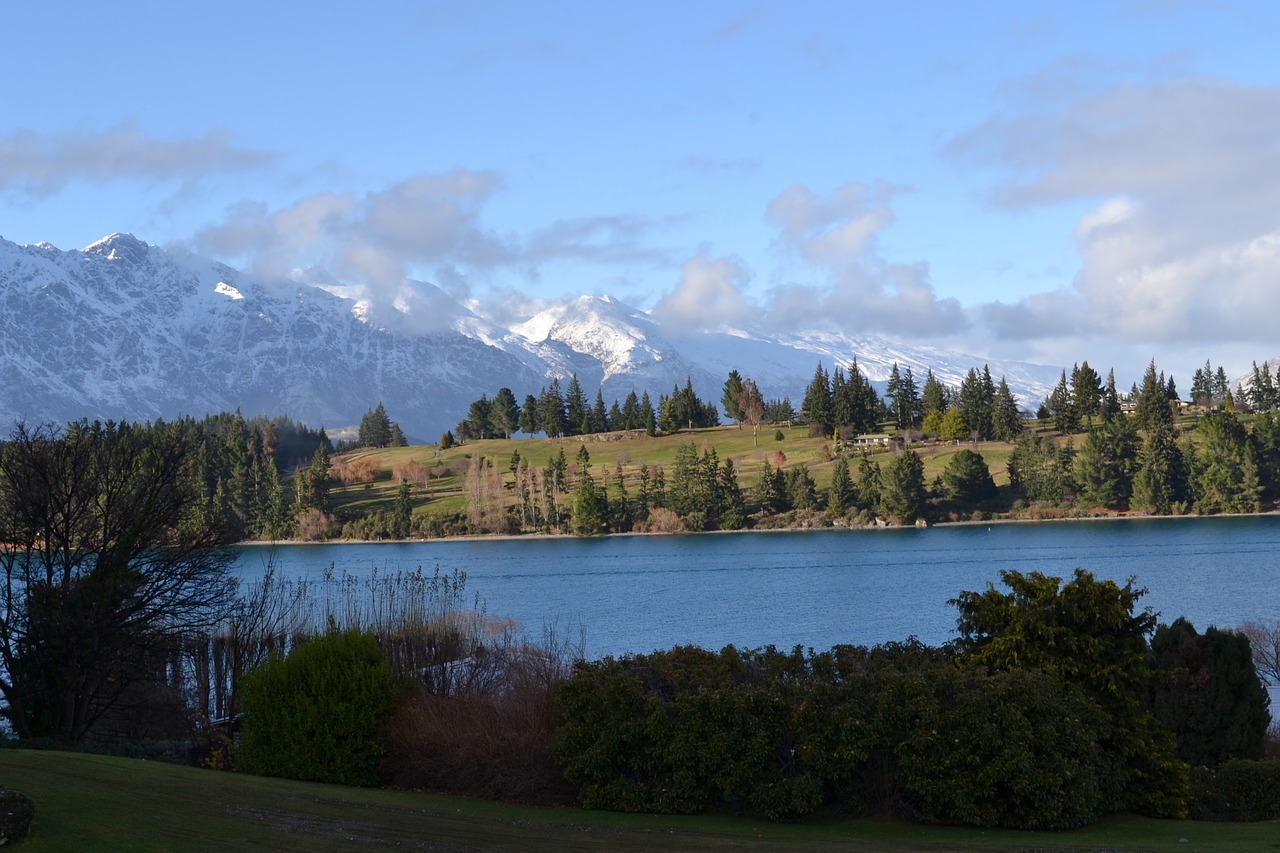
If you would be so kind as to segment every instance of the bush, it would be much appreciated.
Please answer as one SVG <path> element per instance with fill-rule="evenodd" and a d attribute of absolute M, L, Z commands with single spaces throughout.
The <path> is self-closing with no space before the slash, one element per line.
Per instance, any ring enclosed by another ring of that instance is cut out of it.
<path fill-rule="evenodd" d="M 20 792 L 0 787 L 0 846 L 5 846 L 20 841 L 29 835 L 34 816 L 35 808 L 32 800 Z"/>
<path fill-rule="evenodd" d="M 1077 688 L 1069 688 L 1049 674 L 1026 670 L 997 673 L 953 673 L 936 681 L 938 717 L 912 731 L 901 751 L 905 789 L 920 799 L 923 816 L 932 820 L 1028 830 L 1061 830 L 1079 827 L 1094 821 L 1105 809 L 1104 789 L 1117 771 L 1098 741 L 1106 726 L 1101 709 Z"/>
<path fill-rule="evenodd" d="M 287 657 L 275 656 L 246 675 L 241 686 L 242 733 L 237 765 L 245 772 L 303 780 L 365 786 L 377 782 L 377 768 L 383 753 L 382 734 L 397 697 L 399 681 L 371 633 L 335 630 L 296 647 Z"/>
<path fill-rule="evenodd" d="M 580 786 L 580 800 L 585 807 L 645 812 L 693 813 L 719 804 L 775 820 L 789 820 L 814 811 L 822 802 L 821 782 L 803 773 L 795 757 L 793 729 L 794 687 L 769 671 L 792 659 L 774 652 L 738 652 L 731 645 L 718 654 L 694 647 L 579 665 L 573 678 L 561 685 L 556 694 L 563 717 L 555 749 L 567 779 Z"/>
<path fill-rule="evenodd" d="M 1280 761 L 1231 760 L 1221 764 L 1215 771 L 1204 767 L 1196 768 L 1192 774 L 1192 818 L 1202 820 L 1243 821 L 1275 820 L 1280 817 Z"/>

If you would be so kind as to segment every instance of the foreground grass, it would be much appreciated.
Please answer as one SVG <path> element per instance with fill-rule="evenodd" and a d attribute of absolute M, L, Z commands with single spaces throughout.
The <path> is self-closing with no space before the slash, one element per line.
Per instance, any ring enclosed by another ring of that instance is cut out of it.
<path fill-rule="evenodd" d="M 789 826 L 722 816 L 645 816 L 517 806 L 415 793 L 307 784 L 126 759 L 68 753 L 0 750 L 0 783 L 24 792 L 36 802 L 35 831 L 20 849 L 33 852 L 75 850 L 114 851 L 341 850 L 395 847 L 441 851 L 703 851 L 707 850 L 786 851 L 1091 851 L 1280 851 L 1280 824 L 1215 824 L 1114 817 L 1085 830 L 1063 833 L 1033 833 L 916 826 L 881 820 L 820 819 Z"/>

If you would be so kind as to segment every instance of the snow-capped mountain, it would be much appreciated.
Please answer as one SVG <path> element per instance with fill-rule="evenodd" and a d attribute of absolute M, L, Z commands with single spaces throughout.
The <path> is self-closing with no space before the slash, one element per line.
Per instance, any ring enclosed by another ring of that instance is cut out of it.
<path fill-rule="evenodd" d="M 921 384 L 927 368 L 951 385 L 985 360 L 975 356 L 891 344 L 876 338 L 825 333 L 793 334 L 781 339 L 750 331 L 668 335 L 652 316 L 609 297 L 579 296 L 509 327 L 485 318 L 430 284 L 409 281 L 394 294 L 373 294 L 367 288 L 304 280 L 268 285 L 216 261 L 176 249 L 163 249 L 117 233 L 81 251 L 62 251 L 50 245 L 21 246 L 0 241 L 0 419 L 63 422 L 84 417 L 140 420 L 239 409 L 246 414 L 285 414 L 317 426 L 346 427 L 381 400 L 410 436 L 431 441 L 466 415 L 470 401 L 506 385 L 520 398 L 574 372 L 589 397 L 600 387 L 607 403 L 647 389 L 654 398 L 691 379 L 699 394 L 718 404 L 725 376 L 733 369 L 756 380 L 766 397 L 791 396 L 796 406 L 819 360 L 830 369 L 855 358 L 868 377 L 883 383 L 893 362 L 912 369 Z M 992 375 L 1004 375 L 1024 406 L 1034 406 L 1057 381 L 1059 367 L 992 362 Z"/>

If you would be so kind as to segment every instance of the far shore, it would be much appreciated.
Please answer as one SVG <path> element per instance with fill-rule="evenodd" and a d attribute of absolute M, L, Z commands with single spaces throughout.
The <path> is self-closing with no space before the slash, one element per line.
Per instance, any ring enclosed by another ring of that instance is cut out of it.
<path fill-rule="evenodd" d="M 443 542 L 496 541 L 543 539 L 589 539 L 631 537 L 654 537 L 680 535 L 711 535 L 797 533 L 832 531 L 848 532 L 916 529 L 936 527 L 965 527 L 1022 524 L 1043 524 L 1073 522 L 1101 522 L 1147 520 L 1173 520 L 1271 517 L 1280 516 L 1280 508 L 1255 513 L 1162 515 L 1142 513 L 1116 513 L 1103 515 L 1071 516 L 1052 518 L 1018 518 L 1000 517 L 978 520 L 935 521 L 920 525 L 903 525 L 890 522 L 858 525 L 799 525 L 771 528 L 746 528 L 739 530 L 689 531 L 676 532 L 654 531 L 632 531 L 583 537 L 570 533 L 473 534 L 424 538 L 389 539 L 265 540 L 247 540 L 235 543 L 232 547 L 309 546 L 390 544 L 415 544 Z"/>

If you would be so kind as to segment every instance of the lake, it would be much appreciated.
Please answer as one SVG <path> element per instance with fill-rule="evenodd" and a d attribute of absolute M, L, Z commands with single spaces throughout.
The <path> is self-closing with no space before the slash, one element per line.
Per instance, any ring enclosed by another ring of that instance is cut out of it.
<path fill-rule="evenodd" d="M 596 539 L 540 538 L 306 545 L 244 547 L 237 567 L 246 580 L 258 577 L 271 556 L 283 576 L 320 578 L 331 565 L 338 574 L 418 568 L 466 571 L 468 596 L 478 594 L 490 614 L 514 618 L 534 637 L 548 624 L 582 626 L 589 657 L 648 651 L 688 643 L 716 649 L 725 645 L 829 648 L 838 643 L 873 644 L 915 637 L 934 645 L 952 639 L 956 613 L 946 602 L 963 590 L 981 590 L 1004 569 L 1033 570 L 1068 578 L 1077 566 L 1122 583 L 1131 576 L 1150 592 L 1141 600 L 1167 622 L 1184 615 L 1201 631 L 1209 626 L 1234 627 L 1247 620 L 1280 620 L 1280 517 L 1224 517 L 1202 519 L 1160 519 L 1027 523 L 906 529 L 605 537 Z"/>

